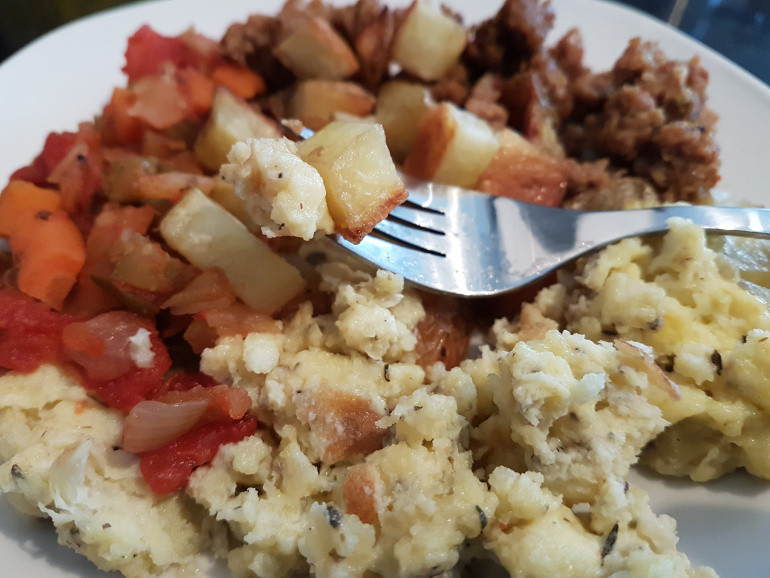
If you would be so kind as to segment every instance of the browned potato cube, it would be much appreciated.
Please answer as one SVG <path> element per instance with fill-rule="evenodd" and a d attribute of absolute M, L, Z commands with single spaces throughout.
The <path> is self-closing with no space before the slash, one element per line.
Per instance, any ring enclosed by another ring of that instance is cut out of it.
<path fill-rule="evenodd" d="M 558 206 L 565 195 L 568 179 L 566 170 L 562 161 L 542 151 L 513 130 L 508 129 L 499 134 L 500 148 L 478 181 L 476 189 L 492 194 L 543 205 Z"/>
<path fill-rule="evenodd" d="M 358 70 L 359 65 L 355 55 L 347 43 L 331 26 L 326 20 L 319 18 L 314 18 L 286 38 L 272 51 L 280 61 L 300 79 L 314 79 L 339 80 L 349 77 Z"/>
<path fill-rule="evenodd" d="M 376 224 L 387 216 L 392 209 L 406 200 L 407 194 L 395 167 L 386 144 L 384 131 L 380 125 L 365 122 L 335 121 L 299 145 L 299 154 L 303 160 L 316 168 L 323 178 L 327 194 L 327 204 L 337 231 L 347 239 L 357 243 L 373 229 Z"/>
<path fill-rule="evenodd" d="M 305 282 L 298 270 L 251 233 L 239 220 L 197 189 L 193 189 L 176 205 L 169 211 L 160 223 L 160 232 L 168 244 L 194 265 L 202 269 L 217 267 L 223 271 L 236 294 L 247 304 L 258 311 L 270 314 L 277 312 L 305 288 Z"/>
<path fill-rule="evenodd" d="M 425 2 L 417 0 L 411 7 L 397 34 L 394 46 L 394 59 L 407 71 L 424 80 L 430 81 L 440 79 L 452 65 L 456 63 L 467 43 L 467 34 L 463 26 L 437 8 Z"/>
<path fill-rule="evenodd" d="M 282 134 L 275 124 L 267 117 L 257 112 L 242 99 L 234 95 L 228 89 L 220 88 L 216 93 L 213 100 L 210 115 L 198 136 L 194 145 L 194 152 L 203 165 L 210 170 L 218 170 L 221 165 L 227 162 L 227 155 L 234 144 L 247 138 L 270 137 L 280 137 Z"/>
<path fill-rule="evenodd" d="M 343 81 L 313 80 L 306 80 L 297 84 L 289 106 L 289 115 L 299 119 L 304 125 L 313 130 L 319 130 L 332 121 L 338 112 L 346 113 L 358 117 L 365 117 L 371 113 L 376 101 L 375 97 L 355 83 Z"/>
<path fill-rule="evenodd" d="M 387 143 L 395 160 L 401 163 L 411 150 L 415 141 L 420 121 L 425 112 L 433 105 L 429 90 L 425 85 L 397 80 L 386 83 L 382 86 L 377 97 L 376 120 L 384 127 Z"/>
<path fill-rule="evenodd" d="M 468 112 L 448 103 L 442 103 L 426 112 L 421 120 L 415 142 L 411 152 L 404 162 L 404 171 L 416 177 L 469 188 L 473 187 L 489 164 L 498 149 L 498 140 L 486 122 Z"/>

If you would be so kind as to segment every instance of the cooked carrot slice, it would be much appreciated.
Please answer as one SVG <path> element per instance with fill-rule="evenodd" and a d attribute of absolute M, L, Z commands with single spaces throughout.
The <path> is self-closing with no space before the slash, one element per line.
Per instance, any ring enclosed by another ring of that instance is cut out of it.
<path fill-rule="evenodd" d="M 86 258 L 85 244 L 79 230 L 64 211 L 53 213 L 38 213 L 23 230 L 19 229 L 10 238 L 11 249 L 19 259 L 17 282 L 19 290 L 46 303 L 56 309 L 61 309 L 65 300 L 75 283 Z"/>
<path fill-rule="evenodd" d="M 60 209 L 62 200 L 58 193 L 52 190 L 39 187 L 29 182 L 18 180 L 12 180 L 0 195 L 0 236 L 11 237 L 17 230 L 26 228 L 35 219 L 35 215 L 39 213 L 54 213 Z"/>
<path fill-rule="evenodd" d="M 218 66 L 214 71 L 212 77 L 214 84 L 225 87 L 238 96 L 245 99 L 249 99 L 266 92 L 266 85 L 264 79 L 257 73 L 245 67 L 234 64 L 225 63 Z"/>

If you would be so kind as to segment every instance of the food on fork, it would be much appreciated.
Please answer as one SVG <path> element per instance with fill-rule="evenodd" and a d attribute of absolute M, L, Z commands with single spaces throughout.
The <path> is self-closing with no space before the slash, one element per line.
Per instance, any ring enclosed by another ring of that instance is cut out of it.
<path fill-rule="evenodd" d="M 0 233 L 11 242 L 0 294 L 0 435 L 0 489 L 19 511 L 51 519 L 61 540 L 102 568 L 136 576 L 206 572 L 206 554 L 224 559 L 233 575 L 450 575 L 485 558 L 515 576 L 714 576 L 677 551 L 675 521 L 651 511 L 646 493 L 624 479 L 638 460 L 661 473 L 708 480 L 740 468 L 770 479 L 766 448 L 770 431 L 765 361 L 770 312 L 706 244 L 703 230 L 681 221 L 660 241 L 625 240 L 583 260 L 521 308 L 510 306 L 493 322 L 478 304 L 417 292 L 394 273 L 361 269 L 324 238 L 333 231 L 356 242 L 407 196 L 396 170 L 542 204 L 620 208 L 678 200 L 707 200 L 719 166 L 701 66 L 668 61 L 654 45 L 633 40 L 611 72 L 593 73 L 583 65 L 579 32 L 573 30 L 549 49 L 544 40 L 554 18 L 548 2 L 508 0 L 495 17 L 468 29 L 455 14 L 420 1 L 401 11 L 362 0 L 345 8 L 290 1 L 277 16 L 256 15 L 231 27 L 219 44 L 192 32 L 166 38 L 143 26 L 129 41 L 126 58 L 127 87 L 116 88 L 100 116 L 74 133 L 51 133 L 33 164 L 16 171 L 0 198 Z M 287 140 L 278 122 L 317 131 L 303 143 Z"/>

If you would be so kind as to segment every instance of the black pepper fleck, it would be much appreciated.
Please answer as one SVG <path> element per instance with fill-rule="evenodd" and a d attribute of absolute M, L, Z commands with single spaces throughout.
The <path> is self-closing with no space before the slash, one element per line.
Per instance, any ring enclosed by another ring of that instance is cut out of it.
<path fill-rule="evenodd" d="M 662 319 L 658 318 L 656 318 L 656 319 L 648 323 L 647 326 L 650 331 L 657 331 L 662 325 Z"/>
<path fill-rule="evenodd" d="M 340 527 L 342 523 L 342 516 L 337 508 L 331 504 L 327 504 L 327 518 L 329 523 L 332 527 L 336 529 Z"/>
<path fill-rule="evenodd" d="M 111 528 L 111 524 L 109 523 L 105 523 L 102 525 L 102 529 L 107 529 Z"/>
<path fill-rule="evenodd" d="M 389 364 L 385 364 L 384 366 L 383 375 L 386 382 L 390 382 L 390 373 Z"/>
<path fill-rule="evenodd" d="M 476 505 L 475 508 L 478 514 L 480 522 L 481 530 L 483 531 L 486 527 L 488 523 L 488 520 L 486 515 L 480 506 Z"/>
<path fill-rule="evenodd" d="M 674 355 L 667 354 L 659 356 L 656 360 L 657 364 L 665 371 L 671 373 L 674 369 L 674 363 L 675 359 Z"/>
<path fill-rule="evenodd" d="M 45 210 L 40 210 L 35 214 L 35 218 L 46 221 L 51 217 L 52 213 L 51 211 Z"/>
<path fill-rule="evenodd" d="M 717 375 L 721 375 L 723 368 L 722 357 L 720 353 L 715 349 L 711 357 L 711 361 L 714 365 L 716 367 L 716 371 Z"/>
<path fill-rule="evenodd" d="M 321 252 L 312 252 L 307 255 L 305 259 L 308 264 L 316 266 L 322 264 L 326 261 L 327 257 L 325 253 Z"/>
<path fill-rule="evenodd" d="M 618 523 L 616 523 L 610 531 L 606 539 L 601 551 L 601 556 L 603 560 L 612 550 L 615 545 L 617 538 L 619 527 Z"/>
<path fill-rule="evenodd" d="M 24 479 L 25 477 L 24 473 L 23 472 L 20 467 L 16 464 L 14 464 L 11 468 L 11 474 L 13 478 L 18 479 Z"/>

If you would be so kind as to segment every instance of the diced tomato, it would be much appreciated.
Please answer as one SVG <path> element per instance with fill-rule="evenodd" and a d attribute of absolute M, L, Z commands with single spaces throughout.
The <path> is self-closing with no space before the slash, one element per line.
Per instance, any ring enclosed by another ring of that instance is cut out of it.
<path fill-rule="evenodd" d="M 221 181 L 217 178 L 175 171 L 165 172 L 166 173 L 139 175 L 136 180 L 137 193 L 143 201 L 162 200 L 167 200 L 175 203 L 181 199 L 188 190 L 195 187 L 208 195 Z"/>
<path fill-rule="evenodd" d="M 153 207 L 147 206 L 138 207 L 113 205 L 107 204 L 97 218 L 87 240 L 87 251 L 89 261 L 106 259 L 113 252 L 114 246 L 121 238 L 129 237 L 133 234 L 145 235 L 157 214 Z"/>
<path fill-rule="evenodd" d="M 136 98 L 128 113 L 154 129 L 161 130 L 169 128 L 190 117 L 195 116 L 187 100 L 181 90 L 173 74 L 156 74 L 158 75 L 145 76 L 132 87 Z"/>
<path fill-rule="evenodd" d="M 236 302 L 224 308 L 204 311 L 199 316 L 214 328 L 219 336 L 238 335 L 246 335 L 253 332 L 278 333 L 282 330 L 282 323 L 242 303 Z"/>
<path fill-rule="evenodd" d="M 261 313 L 257 312 L 250 307 L 240 302 L 234 302 L 226 306 L 207 309 L 197 312 L 184 335 L 185 339 L 196 353 L 200 353 L 203 349 L 213 346 L 218 337 L 237 335 L 244 336 L 252 332 L 279 333 L 282 328 L 281 322 Z"/>
<path fill-rule="evenodd" d="M 10 289 L 0 289 L 0 367 L 25 372 L 33 371 L 45 362 L 54 362 L 60 360 L 63 354 L 62 341 L 62 333 L 66 325 L 74 321 L 73 317 L 52 311 L 50 307 L 31 298 L 18 291 Z"/>
<path fill-rule="evenodd" d="M 70 151 L 77 141 L 77 133 L 68 132 L 60 133 L 51 132 L 46 138 L 42 152 L 34 159 L 33 163 L 16 171 L 11 177 L 12 180 L 17 179 L 31 182 L 38 185 L 42 185 L 46 184 L 48 177 L 54 169 L 64 158 Z"/>
<path fill-rule="evenodd" d="M 208 403 L 208 408 L 202 419 L 204 421 L 218 421 L 232 419 L 241 419 L 251 406 L 251 400 L 247 392 L 243 389 L 222 384 L 217 384 L 213 386 L 205 387 L 200 385 L 185 391 L 171 391 L 155 399 L 164 403 L 178 403 L 192 401 L 204 401 Z"/>
<path fill-rule="evenodd" d="M 95 192 L 101 188 L 102 171 L 101 164 L 101 136 L 91 123 L 81 123 L 78 132 L 50 133 L 46 139 L 43 150 L 30 165 L 18 170 L 12 175 L 12 179 L 24 180 L 40 186 L 57 185 L 62 197 L 63 208 L 71 214 L 79 214 L 86 210 Z"/>
<path fill-rule="evenodd" d="M 113 92 L 111 100 L 103 109 L 101 126 L 103 141 L 108 146 L 114 146 L 118 145 L 127 146 L 137 145 L 142 142 L 143 134 L 145 128 L 141 121 L 129 113 L 136 100 L 136 94 L 127 88 L 116 88 Z"/>
<path fill-rule="evenodd" d="M 180 40 L 184 42 L 196 57 L 196 68 L 203 72 L 209 71 L 218 63 L 222 60 L 218 41 L 196 32 L 191 28 L 176 37 Z"/>
<path fill-rule="evenodd" d="M 172 314 L 177 315 L 195 314 L 206 310 L 217 309 L 225 309 L 236 302 L 236 295 L 224 273 L 218 268 L 206 269 L 188 284 L 185 288 L 175 294 L 162 305 L 163 308 L 169 308 Z"/>
<path fill-rule="evenodd" d="M 112 271 L 115 262 L 119 259 L 122 246 L 121 240 L 134 234 L 146 234 L 157 212 L 149 206 L 136 207 L 128 206 L 106 205 L 97 217 L 86 242 L 86 261 L 72 295 L 65 305 L 66 311 L 75 315 L 89 317 L 119 307 L 119 302 L 116 297 L 95 283 L 92 277 L 99 271 Z"/>
<path fill-rule="evenodd" d="M 111 244 L 109 254 L 102 261 L 95 263 L 90 272 L 91 279 L 113 296 L 127 309 L 146 317 L 152 317 L 160 311 L 160 305 L 187 284 L 196 274 L 194 267 L 170 255 L 162 246 L 145 235 L 133 234 L 125 234 Z"/>
<path fill-rule="evenodd" d="M 192 473 L 195 468 L 209 463 L 213 460 L 221 445 L 237 442 L 256 432 L 257 420 L 252 416 L 248 415 L 238 421 L 210 423 L 197 427 L 166 446 L 140 454 L 140 468 L 144 478 L 155 494 L 162 495 L 183 489 L 187 484 Z"/>
<path fill-rule="evenodd" d="M 210 79 L 200 72 L 192 68 L 188 68 L 177 71 L 176 78 L 180 91 L 185 97 L 192 111 L 197 115 L 202 117 L 208 113 L 211 107 L 214 94 L 214 83 Z"/>
<path fill-rule="evenodd" d="M 81 123 L 76 141 L 68 152 L 52 170 L 48 177 L 49 182 L 57 185 L 62 195 L 63 207 L 72 215 L 86 212 L 95 193 L 102 188 L 102 172 L 101 135 L 91 123 Z"/>
<path fill-rule="evenodd" d="M 172 171 L 182 172 L 193 175 L 203 175 L 204 171 L 194 152 L 189 150 L 185 150 L 167 157 L 159 159 L 158 167 L 160 172 L 174 172 Z"/>
<path fill-rule="evenodd" d="M 159 158 L 167 158 L 187 150 L 187 143 L 183 140 L 179 138 L 173 138 L 160 132 L 149 129 L 144 132 L 142 143 L 141 153 L 147 156 Z"/>
<path fill-rule="evenodd" d="M 171 392 L 184 392 L 199 387 L 207 388 L 217 386 L 218 382 L 208 375 L 201 372 L 192 372 L 178 371 L 164 379 L 161 385 L 148 396 L 149 399 L 156 400 Z"/>
<path fill-rule="evenodd" d="M 73 362 L 82 370 L 84 387 L 94 392 L 110 407 L 126 411 L 142 400 L 161 382 L 163 375 L 171 368 L 171 359 L 152 322 L 126 311 L 112 311 L 83 322 L 72 323 L 65 328 L 62 335 L 65 359 Z M 149 353 L 141 344 L 143 330 L 147 332 L 145 336 L 149 341 Z"/>
<path fill-rule="evenodd" d="M 176 37 L 167 37 L 159 34 L 145 24 L 130 37 L 125 55 L 126 63 L 123 71 L 127 74 L 129 83 L 131 84 L 147 76 L 160 73 L 167 62 L 178 68 L 197 65 L 200 61 L 200 57 L 183 39 Z"/>

